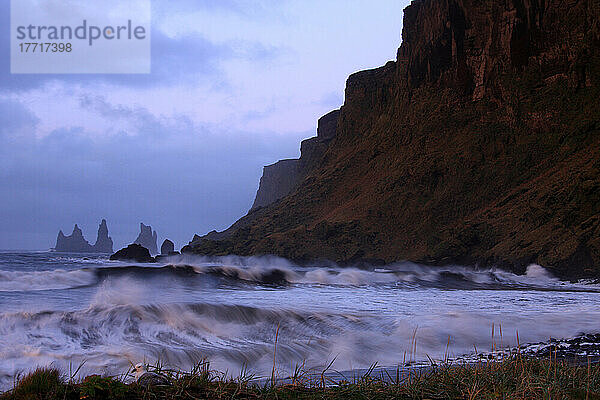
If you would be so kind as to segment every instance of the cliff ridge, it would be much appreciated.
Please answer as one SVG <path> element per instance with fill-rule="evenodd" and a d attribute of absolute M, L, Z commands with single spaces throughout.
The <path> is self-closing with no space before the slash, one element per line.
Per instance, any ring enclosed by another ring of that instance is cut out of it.
<path fill-rule="evenodd" d="M 303 142 L 303 155 L 297 163 L 292 188 L 282 190 L 234 224 L 225 235 L 196 236 L 183 251 L 202 254 L 276 254 L 299 261 L 326 259 L 346 263 L 366 260 L 385 263 L 406 260 L 435 264 L 464 264 L 482 267 L 499 266 L 521 273 L 531 262 L 543 265 L 562 278 L 600 277 L 600 4 L 592 0 L 414 0 L 405 11 L 402 40 L 396 59 L 377 69 L 355 73 L 347 79 L 345 101 L 337 115 L 334 134 L 314 152 L 314 159 L 304 156 L 304 149 L 312 149 L 315 139 Z"/>

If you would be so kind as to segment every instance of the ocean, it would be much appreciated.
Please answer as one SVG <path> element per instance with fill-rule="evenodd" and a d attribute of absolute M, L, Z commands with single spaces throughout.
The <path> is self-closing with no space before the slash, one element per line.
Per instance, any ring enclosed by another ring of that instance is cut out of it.
<path fill-rule="evenodd" d="M 383 267 L 341 268 L 333 264 L 298 266 L 279 257 L 232 257 L 210 258 L 176 256 L 157 264 L 139 264 L 109 261 L 106 256 L 42 252 L 0 252 L 0 391 L 10 389 L 15 377 L 38 366 L 54 366 L 68 373 L 82 365 L 78 375 L 100 374 L 119 375 L 127 371 L 131 364 L 160 362 L 171 367 L 185 369 L 204 359 L 211 361 L 211 367 L 235 376 L 245 370 L 259 377 L 272 375 L 274 355 L 277 373 L 283 377 L 300 364 L 318 371 L 333 362 L 331 370 L 351 371 L 369 367 L 374 363 L 385 367 L 466 356 L 500 346 L 504 347 L 600 332 L 600 286 L 584 283 L 574 284 L 558 281 L 540 266 L 532 265 L 523 277 L 499 270 L 476 271 L 458 266 L 437 268 L 408 263 L 399 263 Z"/>

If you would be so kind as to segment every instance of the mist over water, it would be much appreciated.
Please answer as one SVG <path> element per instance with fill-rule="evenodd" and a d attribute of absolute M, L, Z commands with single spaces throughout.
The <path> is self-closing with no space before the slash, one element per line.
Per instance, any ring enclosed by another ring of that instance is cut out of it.
<path fill-rule="evenodd" d="M 334 368 L 338 370 L 365 368 L 375 362 L 385 366 L 395 366 L 409 360 L 443 359 L 447 350 L 452 357 L 490 349 L 493 341 L 500 343 L 499 326 L 503 345 L 516 346 L 517 330 L 521 344 L 600 331 L 600 288 L 595 285 L 561 283 L 540 266 L 531 265 L 526 275 L 518 276 L 502 271 L 475 271 L 461 267 L 433 268 L 406 263 L 374 268 L 340 268 L 334 265 L 300 267 L 280 258 L 197 258 L 177 257 L 158 265 L 110 262 L 103 257 L 47 253 L 0 253 L 0 390 L 8 389 L 15 374 L 40 366 L 52 365 L 66 370 L 85 361 L 80 374 L 102 373 L 116 375 L 125 372 L 131 363 L 160 361 L 173 367 L 186 368 L 204 358 L 210 359 L 212 367 L 236 375 L 244 366 L 257 375 L 270 376 L 276 332 L 278 325 L 277 366 L 281 376 L 303 361 L 308 368 L 323 368 L 335 358 Z M 413 350 L 413 336 L 417 343 L 416 355 Z"/>

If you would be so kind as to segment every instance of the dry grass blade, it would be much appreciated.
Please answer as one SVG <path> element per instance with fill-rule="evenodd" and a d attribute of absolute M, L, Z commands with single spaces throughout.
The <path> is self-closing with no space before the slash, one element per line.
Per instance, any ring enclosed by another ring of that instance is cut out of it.
<path fill-rule="evenodd" d="M 277 347 L 280 324 L 279 322 L 277 325 L 276 332 L 274 348 L 273 361 L 272 371 L 271 378 L 271 384 L 274 388 L 276 385 L 276 359 Z"/>

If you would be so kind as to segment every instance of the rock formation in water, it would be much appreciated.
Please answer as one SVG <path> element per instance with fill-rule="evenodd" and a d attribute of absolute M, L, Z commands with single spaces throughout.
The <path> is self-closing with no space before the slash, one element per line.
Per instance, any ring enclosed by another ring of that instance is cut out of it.
<path fill-rule="evenodd" d="M 93 247 L 93 251 L 100 253 L 113 253 L 113 242 L 111 237 L 109 236 L 108 231 L 107 223 L 105 219 L 103 219 L 100 224 L 97 235 L 97 239 Z"/>
<path fill-rule="evenodd" d="M 59 231 L 55 247 L 55 251 L 64 252 L 89 253 L 93 252 L 93 248 L 89 243 L 84 237 L 82 232 L 76 223 L 70 236 L 65 236 L 61 230 Z"/>
<path fill-rule="evenodd" d="M 151 255 L 155 255 L 158 254 L 157 235 L 156 231 L 152 231 L 152 226 L 147 226 L 140 222 L 140 232 L 138 236 L 134 242 L 134 244 L 138 244 L 148 249 Z"/>
<path fill-rule="evenodd" d="M 167 240 L 166 238 L 161 246 L 161 255 L 171 255 L 175 253 L 175 250 L 174 243 L 168 239 Z"/>
<path fill-rule="evenodd" d="M 561 278 L 600 277 L 600 27 L 600 8 L 595 0 L 414 0 L 405 11 L 402 43 L 395 60 L 380 68 L 355 73 L 347 80 L 345 101 L 336 119 L 335 132 L 326 146 L 318 146 L 317 156 L 302 167 L 305 173 L 291 174 L 292 188 L 270 184 L 268 176 L 253 210 L 224 233 L 212 233 L 205 238 L 196 236 L 184 251 L 202 254 L 274 254 L 300 261 L 322 258 L 349 263 L 360 260 L 387 262 L 410 260 L 434 264 L 462 264 L 505 267 L 521 273 L 530 262 L 544 265 Z"/>
<path fill-rule="evenodd" d="M 109 254 L 113 252 L 113 245 L 112 240 L 109 236 L 106 220 L 103 219 L 98 230 L 98 234 L 96 242 L 93 246 L 85 239 L 81 230 L 76 223 L 71 235 L 65 236 L 61 230 L 58 235 L 55 247 L 55 251 L 64 252 L 89 253 L 105 253 Z"/>
<path fill-rule="evenodd" d="M 128 246 L 118 251 L 114 254 L 110 256 L 110 260 L 129 261 L 133 261 L 141 263 L 148 263 L 156 261 L 151 255 L 148 249 L 138 244 L 131 244 Z"/>

